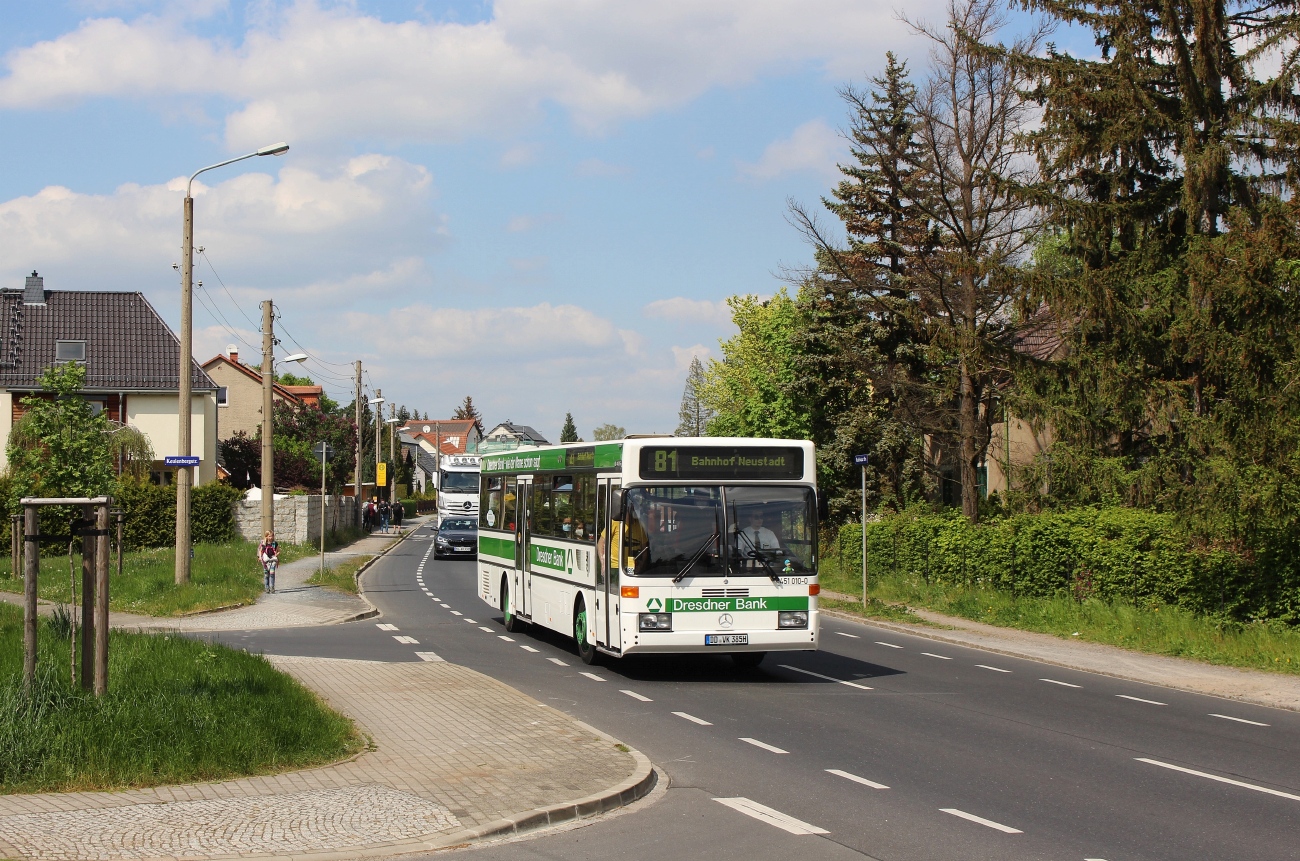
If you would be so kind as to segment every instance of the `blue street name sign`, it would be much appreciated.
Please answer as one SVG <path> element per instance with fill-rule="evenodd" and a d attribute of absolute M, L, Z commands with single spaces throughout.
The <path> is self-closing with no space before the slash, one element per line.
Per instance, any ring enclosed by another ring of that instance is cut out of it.
<path fill-rule="evenodd" d="M 165 465 L 181 467 L 196 467 L 200 465 L 200 458 L 197 456 L 165 456 L 164 461 Z"/>
<path fill-rule="evenodd" d="M 854 456 L 854 465 L 864 466 L 868 465 L 869 454 L 858 454 Z"/>

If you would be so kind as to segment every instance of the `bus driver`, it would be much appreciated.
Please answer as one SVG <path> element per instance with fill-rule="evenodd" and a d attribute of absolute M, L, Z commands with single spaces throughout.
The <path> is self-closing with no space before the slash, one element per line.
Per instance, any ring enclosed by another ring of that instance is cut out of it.
<path fill-rule="evenodd" d="M 755 507 L 746 516 L 747 526 L 737 532 L 737 552 L 743 558 L 753 558 L 758 556 L 758 551 L 780 551 L 780 543 L 774 532 L 764 526 L 764 515 L 761 509 Z"/>

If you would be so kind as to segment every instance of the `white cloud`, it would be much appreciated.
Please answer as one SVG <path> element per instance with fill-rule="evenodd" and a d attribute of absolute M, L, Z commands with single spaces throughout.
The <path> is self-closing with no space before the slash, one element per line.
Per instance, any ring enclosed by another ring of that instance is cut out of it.
<path fill-rule="evenodd" d="M 281 138 L 297 142 L 352 136 L 361 128 L 374 139 L 450 141 L 475 133 L 502 134 L 539 120 L 549 102 L 563 106 L 580 126 L 591 129 L 679 105 L 717 86 L 741 86 L 765 75 L 818 64 L 835 79 L 862 73 L 862 57 L 873 57 L 907 36 L 889 4 L 876 0 L 739 0 L 576 3 L 566 0 L 496 0 L 490 20 L 471 24 L 415 20 L 390 22 L 361 13 L 349 4 L 324 9 L 312 0 L 303 0 L 252 24 L 238 44 L 193 34 L 181 16 L 144 15 L 134 19 L 92 18 L 60 37 L 11 51 L 5 58 L 8 74 L 0 79 L 0 108 L 42 108 L 88 97 L 167 98 L 213 95 L 235 103 L 225 120 L 228 145 L 246 148 Z"/>
<path fill-rule="evenodd" d="M 713 353 L 710 348 L 702 344 L 696 344 L 688 347 L 673 346 L 671 350 L 673 354 L 675 368 L 679 371 L 688 370 L 693 360 L 698 357 L 705 364 Z"/>
<path fill-rule="evenodd" d="M 732 319 L 731 310 L 725 301 L 696 300 L 683 297 L 674 297 L 667 299 L 657 300 L 644 306 L 643 311 L 646 316 L 678 322 L 699 325 L 730 326 Z"/>
<path fill-rule="evenodd" d="M 808 171 L 832 178 L 838 176 L 837 163 L 847 155 L 847 142 L 820 118 L 803 124 L 796 128 L 789 137 L 768 144 L 757 163 L 738 163 L 738 169 L 742 175 L 755 180 L 768 180 L 787 173 L 799 171 Z"/>

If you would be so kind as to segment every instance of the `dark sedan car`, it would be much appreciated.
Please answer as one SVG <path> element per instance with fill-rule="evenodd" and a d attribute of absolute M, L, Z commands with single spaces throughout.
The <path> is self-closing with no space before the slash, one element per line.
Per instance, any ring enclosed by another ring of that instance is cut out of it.
<path fill-rule="evenodd" d="M 475 518 L 447 517 L 441 521 L 435 541 L 434 558 L 476 558 L 477 546 L 477 522 Z"/>

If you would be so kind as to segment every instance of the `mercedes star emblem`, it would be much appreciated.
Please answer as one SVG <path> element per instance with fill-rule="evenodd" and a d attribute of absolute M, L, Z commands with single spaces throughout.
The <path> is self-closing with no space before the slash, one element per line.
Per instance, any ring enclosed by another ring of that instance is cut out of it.
<path fill-rule="evenodd" d="M 732 615 L 728 613 L 724 613 L 719 616 L 718 621 L 719 626 L 724 629 L 730 629 L 732 626 L 734 621 Z"/>

